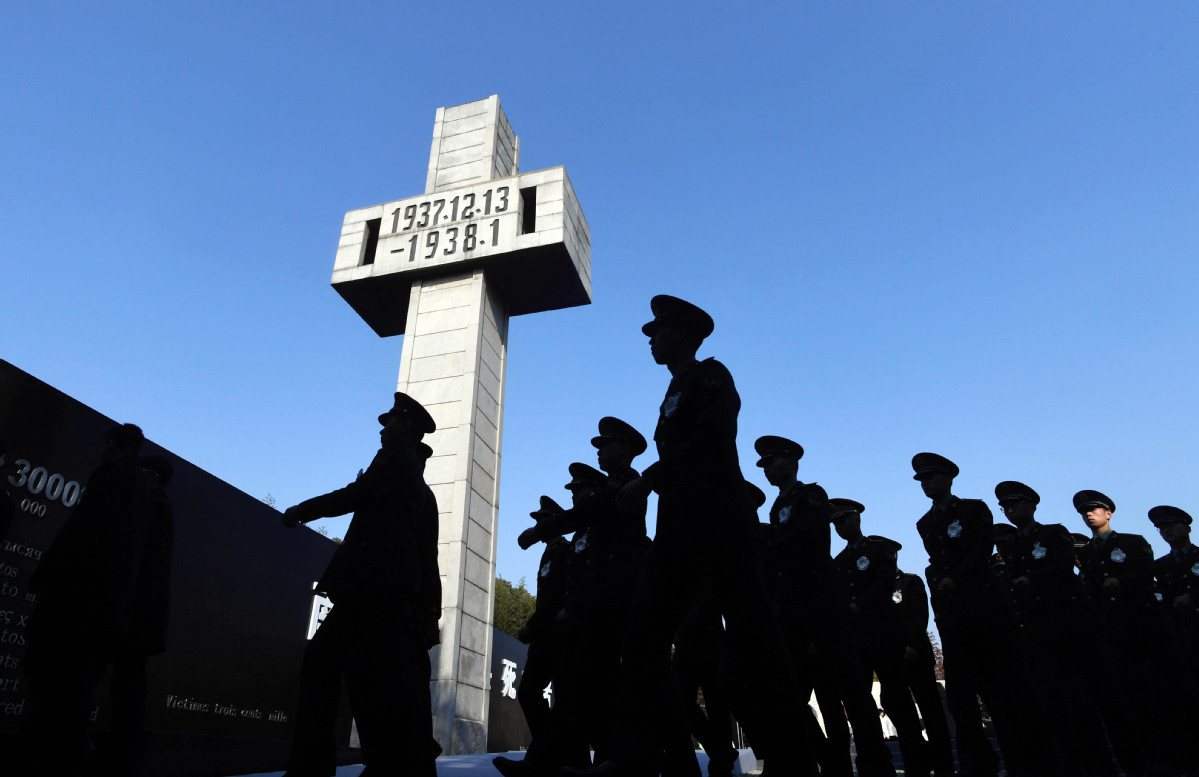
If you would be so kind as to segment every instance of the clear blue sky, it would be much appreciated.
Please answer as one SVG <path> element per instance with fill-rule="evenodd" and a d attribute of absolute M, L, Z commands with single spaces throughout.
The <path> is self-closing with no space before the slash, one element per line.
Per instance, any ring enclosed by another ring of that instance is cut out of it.
<path fill-rule="evenodd" d="M 1149 3 L 816 2 L 767 4 L 378 3 L 12 4 L 0 13 L 0 288 L 5 334 L 0 356 L 114 418 L 140 423 L 151 438 L 257 497 L 273 493 L 281 507 L 342 485 L 370 460 L 399 367 L 401 338 L 378 339 L 328 285 L 344 211 L 422 193 L 435 109 L 497 94 L 521 141 L 522 171 L 565 164 L 592 228 L 594 305 L 514 319 L 510 330 L 498 565 L 501 576 L 533 579 L 537 560 L 514 542 L 542 492 L 564 501 L 567 463 L 594 460 L 588 440 L 600 415 L 620 415 L 650 435 L 668 375 L 652 362 L 640 331 L 653 293 L 679 294 L 710 310 L 718 326 L 702 352 L 727 363 L 743 397 L 740 443 L 746 475 L 765 487 L 751 448 L 759 434 L 789 435 L 808 449 L 799 476 L 865 503 L 864 529 L 902 541 L 901 566 L 918 572 L 927 561 L 913 524 L 927 506 L 908 465 L 914 452 L 937 450 L 963 467 L 955 492 L 989 499 L 998 480 L 1021 479 L 1042 493 L 1041 519 L 1083 529 L 1068 500 L 1077 489 L 1098 488 L 1117 500 L 1116 528 L 1145 534 L 1164 550 L 1144 513 L 1161 502 L 1199 513 L 1196 310 L 1199 282 L 1199 5 L 1165 1 Z"/>

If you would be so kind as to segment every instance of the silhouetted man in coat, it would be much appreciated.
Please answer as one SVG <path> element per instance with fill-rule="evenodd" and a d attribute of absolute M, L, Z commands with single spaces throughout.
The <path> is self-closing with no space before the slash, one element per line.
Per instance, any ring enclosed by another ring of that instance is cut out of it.
<path fill-rule="evenodd" d="M 437 556 L 438 510 L 434 497 L 422 474 L 429 449 L 419 440 L 436 429 L 433 419 L 415 399 L 397 391 L 393 408 L 379 416 L 381 448 L 365 472 L 346 487 L 288 508 L 283 517 L 286 527 L 354 511 L 350 527 L 315 590 L 328 596 L 334 605 L 306 649 L 303 661 L 297 718 L 287 777 L 326 777 L 335 773 L 335 725 L 337 704 L 351 652 L 361 672 L 372 666 L 379 693 L 370 695 L 371 728 L 387 736 L 386 748 L 365 745 L 372 777 L 383 773 L 435 777 L 428 649 L 436 643 L 441 595 Z"/>
<path fill-rule="evenodd" d="M 23 773 L 44 773 L 72 777 L 80 773 L 88 748 L 87 725 L 91 712 L 93 688 L 116 656 L 126 655 L 138 632 L 148 627 L 138 609 L 138 580 L 148 528 L 148 482 L 136 459 L 145 438 L 140 429 L 131 423 L 110 429 L 100 451 L 100 466 L 90 475 L 84 494 L 34 572 L 30 587 L 39 597 L 26 634 L 28 645 L 23 664 L 30 687 L 30 710 L 22 740 L 31 758 Z"/>

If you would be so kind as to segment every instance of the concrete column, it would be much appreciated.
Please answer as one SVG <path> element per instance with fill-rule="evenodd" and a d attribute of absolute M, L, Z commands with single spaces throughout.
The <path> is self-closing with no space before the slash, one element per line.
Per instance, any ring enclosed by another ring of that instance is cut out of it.
<path fill-rule="evenodd" d="M 435 736 L 448 753 L 485 752 L 492 625 L 504 380 L 506 370 L 507 312 L 488 286 L 483 269 L 414 282 L 411 288 L 398 388 L 423 403 L 437 423 L 437 431 L 425 440 L 435 451 L 426 468 L 426 478 L 437 499 L 440 511 L 438 564 L 442 572 L 443 598 L 442 642 L 432 655 Z"/>

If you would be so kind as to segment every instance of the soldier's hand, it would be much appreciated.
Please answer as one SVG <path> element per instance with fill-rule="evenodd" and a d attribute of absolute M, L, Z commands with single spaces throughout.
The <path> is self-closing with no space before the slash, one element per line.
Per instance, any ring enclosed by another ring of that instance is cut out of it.
<path fill-rule="evenodd" d="M 1121 581 L 1117 578 L 1112 577 L 1104 580 L 1103 585 L 1104 590 L 1110 595 L 1115 595 L 1119 594 L 1122 588 Z"/>
<path fill-rule="evenodd" d="M 1194 610 L 1194 600 L 1189 592 L 1176 597 L 1173 601 L 1172 605 L 1175 610 L 1182 612 L 1190 612 Z"/>
<path fill-rule="evenodd" d="M 1024 593 L 1028 592 L 1031 586 L 1031 580 L 1026 576 L 1022 576 L 1016 578 L 1011 581 L 1013 588 L 1017 591 Z"/>
<path fill-rule="evenodd" d="M 540 538 L 537 527 L 530 527 L 522 532 L 518 538 L 518 543 L 521 549 L 528 549 L 538 542 Z"/>
<path fill-rule="evenodd" d="M 303 511 L 298 504 L 288 508 L 283 514 L 282 521 L 283 525 L 288 528 L 293 528 L 301 523 L 305 522 Z"/>
<path fill-rule="evenodd" d="M 639 505 L 647 499 L 652 488 L 650 483 L 643 477 L 638 477 L 625 484 L 618 493 L 616 499 L 618 508 L 625 512 L 633 512 L 639 509 Z"/>
<path fill-rule="evenodd" d="M 906 662 L 914 663 L 918 660 L 919 654 L 915 647 L 909 646 L 905 646 L 904 657 Z"/>

